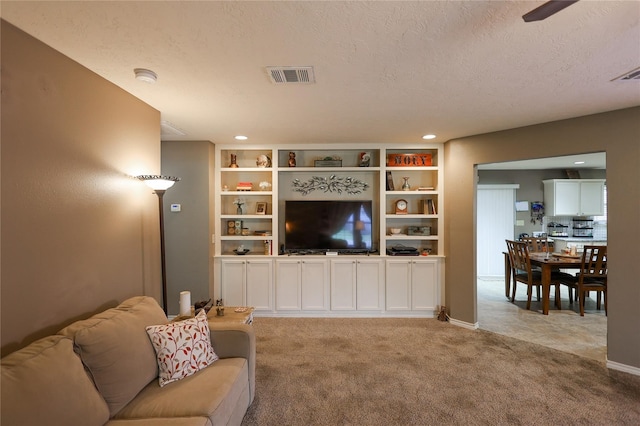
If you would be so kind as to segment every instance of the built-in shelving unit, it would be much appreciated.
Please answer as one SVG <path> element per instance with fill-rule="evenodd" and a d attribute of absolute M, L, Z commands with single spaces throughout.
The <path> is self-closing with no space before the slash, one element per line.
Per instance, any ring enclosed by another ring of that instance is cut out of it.
<path fill-rule="evenodd" d="M 389 315 L 430 316 L 435 313 L 443 293 L 443 177 L 441 144 L 418 144 L 410 146 L 396 146 L 365 144 L 325 145 L 216 146 L 216 167 L 214 171 L 215 227 L 215 267 L 221 270 L 216 276 L 214 294 L 230 305 L 252 304 L 261 315 L 330 316 L 335 312 L 354 316 Z M 284 241 L 284 208 L 286 200 L 339 200 L 371 200 L 374 214 L 371 232 L 374 244 L 372 253 L 334 256 L 316 255 L 292 256 L 279 250 Z M 303 194 L 296 185 L 317 178 L 350 178 L 366 183 L 366 190 L 353 194 L 318 191 Z M 421 256 L 393 256 L 389 249 L 401 247 L 414 247 Z M 406 212 L 395 211 L 399 199 L 406 200 Z M 234 252 L 241 246 L 250 251 L 240 257 Z M 238 199 L 242 204 L 242 214 L 237 209 Z M 290 165 L 290 159 L 295 159 L 295 165 Z M 400 233 L 391 234 L 395 227 Z"/>

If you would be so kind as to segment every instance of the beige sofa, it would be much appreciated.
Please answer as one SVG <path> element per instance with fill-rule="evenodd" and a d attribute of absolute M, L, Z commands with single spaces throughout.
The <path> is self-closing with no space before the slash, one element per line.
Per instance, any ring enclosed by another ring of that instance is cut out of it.
<path fill-rule="evenodd" d="M 158 381 L 158 368 L 155 351 L 145 330 L 145 326 L 168 323 L 167 317 L 153 298 L 141 296 L 129 299 L 118 306 L 68 326 L 55 335 L 41 339 L 22 349 L 3 358 L 1 362 L 1 424 L 5 426 L 56 425 L 107 425 L 112 426 L 137 425 L 239 425 L 253 400 L 255 389 L 255 337 L 252 326 L 243 324 L 223 325 L 212 325 L 210 332 L 213 348 L 220 359 L 192 375 L 160 387 Z"/>

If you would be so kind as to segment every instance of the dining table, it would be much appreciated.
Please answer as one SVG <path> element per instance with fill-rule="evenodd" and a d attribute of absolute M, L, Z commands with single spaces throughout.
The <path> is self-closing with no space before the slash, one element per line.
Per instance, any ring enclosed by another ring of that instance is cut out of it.
<path fill-rule="evenodd" d="M 561 253 L 539 252 L 530 252 L 529 254 L 531 265 L 540 267 L 541 272 L 542 290 L 542 312 L 545 316 L 549 314 L 551 275 L 552 271 L 560 269 L 580 269 L 582 264 L 582 258 L 581 254 L 573 255 Z M 511 287 L 511 266 L 508 252 L 505 253 L 505 293 L 507 298 L 510 298 L 509 291 Z"/>

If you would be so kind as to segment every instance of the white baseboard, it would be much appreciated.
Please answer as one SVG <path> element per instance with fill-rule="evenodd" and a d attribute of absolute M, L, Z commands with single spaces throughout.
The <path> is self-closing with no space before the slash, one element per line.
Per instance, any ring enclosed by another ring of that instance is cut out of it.
<path fill-rule="evenodd" d="M 472 330 L 475 330 L 479 328 L 479 326 L 478 322 L 474 323 L 470 323 L 454 319 L 455 318 L 448 317 L 448 321 L 453 325 Z"/>
<path fill-rule="evenodd" d="M 640 368 L 627 365 L 607 360 L 606 366 L 610 369 L 620 371 L 634 375 L 639 376 L 640 376 Z"/>

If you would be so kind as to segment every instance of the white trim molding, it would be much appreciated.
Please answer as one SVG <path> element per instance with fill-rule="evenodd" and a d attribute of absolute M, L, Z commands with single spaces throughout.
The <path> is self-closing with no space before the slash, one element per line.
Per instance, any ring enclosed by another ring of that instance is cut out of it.
<path fill-rule="evenodd" d="M 478 322 L 474 323 L 471 323 L 458 320 L 448 317 L 449 322 L 453 325 L 461 327 L 467 329 L 471 330 L 475 330 L 479 328 L 479 326 Z"/>
<path fill-rule="evenodd" d="M 640 376 L 640 368 L 627 365 L 608 360 L 607 360 L 606 364 L 607 368 L 614 370 L 620 371 L 634 375 L 639 376 Z"/>

